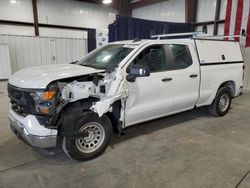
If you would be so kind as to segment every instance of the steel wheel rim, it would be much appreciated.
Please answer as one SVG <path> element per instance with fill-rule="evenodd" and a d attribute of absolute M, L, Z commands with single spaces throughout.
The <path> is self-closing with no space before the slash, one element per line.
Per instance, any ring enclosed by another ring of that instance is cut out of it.
<path fill-rule="evenodd" d="M 219 107 L 222 112 L 225 112 L 226 111 L 228 107 L 230 102 L 230 98 L 228 94 L 226 93 L 224 93 L 220 98 L 219 103 Z"/>
<path fill-rule="evenodd" d="M 88 132 L 89 135 L 87 137 L 76 139 L 75 141 L 77 149 L 84 153 L 90 153 L 96 151 L 101 146 L 104 141 L 105 137 L 105 131 L 102 125 L 96 122 L 90 122 L 81 127 L 78 132 Z"/>

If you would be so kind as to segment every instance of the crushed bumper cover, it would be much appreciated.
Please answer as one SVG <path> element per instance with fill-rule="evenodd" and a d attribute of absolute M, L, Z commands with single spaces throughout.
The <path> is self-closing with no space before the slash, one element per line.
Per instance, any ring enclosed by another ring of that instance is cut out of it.
<path fill-rule="evenodd" d="M 41 125 L 39 124 L 38 126 L 38 121 L 36 120 L 34 116 L 28 116 L 24 118 L 24 117 L 18 115 L 14 112 L 11 109 L 9 113 L 9 117 L 10 125 L 11 129 L 16 136 L 27 144 L 34 147 L 43 148 L 51 148 L 56 146 L 57 140 L 57 130 L 54 130 L 48 129 Z M 34 132 L 41 133 L 41 135 L 35 134 L 34 133 Z M 24 123 L 29 122 L 26 124 Z"/>

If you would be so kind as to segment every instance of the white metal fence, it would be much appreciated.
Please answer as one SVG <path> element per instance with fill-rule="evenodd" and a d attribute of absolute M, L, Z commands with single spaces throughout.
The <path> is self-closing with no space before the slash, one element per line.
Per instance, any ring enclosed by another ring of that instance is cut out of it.
<path fill-rule="evenodd" d="M 32 36 L 28 36 L 6 35 L 0 35 L 0 43 L 6 43 L 9 45 L 11 66 L 12 70 L 12 73 L 24 68 L 29 67 L 44 65 L 50 64 L 67 63 L 72 62 L 78 60 L 87 53 L 87 39 L 65 38 L 38 37 Z"/>

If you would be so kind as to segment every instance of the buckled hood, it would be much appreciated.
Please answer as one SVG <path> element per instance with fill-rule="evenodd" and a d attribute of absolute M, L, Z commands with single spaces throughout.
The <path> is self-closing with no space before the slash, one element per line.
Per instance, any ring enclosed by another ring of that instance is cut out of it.
<path fill-rule="evenodd" d="M 88 67 L 74 64 L 56 64 L 54 65 L 42 66 L 24 69 L 17 72 L 12 75 L 9 79 L 9 84 L 16 86 L 16 87 L 34 89 L 45 89 L 49 83 L 56 80 L 73 77 L 81 76 L 95 73 L 104 72 L 105 72 L 105 70 L 101 70 Z"/>

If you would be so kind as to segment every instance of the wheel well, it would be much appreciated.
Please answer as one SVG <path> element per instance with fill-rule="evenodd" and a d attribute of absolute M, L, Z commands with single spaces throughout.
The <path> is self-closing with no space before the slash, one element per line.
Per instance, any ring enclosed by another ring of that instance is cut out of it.
<path fill-rule="evenodd" d="M 236 86 L 234 81 L 227 81 L 223 83 L 222 83 L 219 88 L 224 87 L 225 87 L 229 88 L 231 96 L 232 97 L 234 97 L 236 92 Z"/>
<path fill-rule="evenodd" d="M 93 101 L 97 101 L 97 99 L 90 99 L 86 100 L 82 100 L 67 104 L 62 110 L 59 114 L 57 124 L 59 132 L 60 132 L 65 136 L 72 136 L 73 133 L 76 127 L 75 126 L 75 122 L 74 120 L 76 116 L 81 116 L 83 112 L 91 111 L 90 108 L 92 105 Z M 121 110 L 121 102 L 120 100 L 115 102 L 112 105 L 112 112 L 108 112 L 104 114 L 110 121 L 112 125 L 113 129 L 113 131 L 117 133 L 121 131 L 122 122 L 120 122 Z"/>
<path fill-rule="evenodd" d="M 76 128 L 76 122 L 75 120 L 82 116 L 83 116 L 83 114 L 90 112 L 90 107 L 91 107 L 93 102 L 99 100 L 95 98 L 88 98 L 90 99 L 80 100 L 75 102 L 69 103 L 65 106 L 62 109 L 58 114 L 57 121 L 56 126 L 57 124 L 59 134 L 63 136 L 71 137 L 74 136 Z"/>

